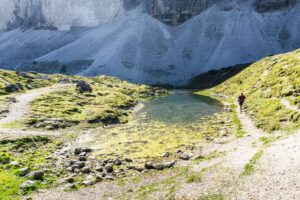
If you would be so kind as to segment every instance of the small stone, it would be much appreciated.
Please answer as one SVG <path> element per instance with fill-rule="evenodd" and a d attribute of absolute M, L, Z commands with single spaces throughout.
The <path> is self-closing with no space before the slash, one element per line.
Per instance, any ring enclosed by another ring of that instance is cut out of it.
<path fill-rule="evenodd" d="M 103 172 L 104 171 L 102 166 L 98 166 L 94 169 L 98 172 Z"/>
<path fill-rule="evenodd" d="M 87 180 L 82 182 L 83 184 L 83 185 L 87 186 L 91 186 L 95 184 L 96 182 L 93 180 Z"/>
<path fill-rule="evenodd" d="M 114 161 L 114 164 L 117 166 L 121 166 L 122 164 L 121 160 L 117 159 Z"/>
<path fill-rule="evenodd" d="M 92 152 L 92 149 L 90 148 L 82 148 L 82 152 L 84 152 L 88 153 Z"/>
<path fill-rule="evenodd" d="M 96 182 L 102 182 L 103 180 L 103 179 L 102 175 L 98 174 L 96 176 Z"/>
<path fill-rule="evenodd" d="M 75 168 L 73 172 L 74 173 L 80 173 L 81 170 L 79 168 Z"/>
<path fill-rule="evenodd" d="M 114 180 L 114 176 L 111 174 L 107 174 L 105 177 L 106 180 Z"/>
<path fill-rule="evenodd" d="M 21 190 L 22 189 L 24 189 L 25 188 L 34 186 L 35 182 L 36 181 L 28 180 L 24 182 L 20 185 Z"/>
<path fill-rule="evenodd" d="M 108 173 L 112 173 L 114 170 L 112 165 L 111 164 L 107 164 L 105 167 L 105 169 L 107 172 Z"/>
<path fill-rule="evenodd" d="M 125 161 L 130 163 L 134 161 L 133 160 L 129 158 L 125 158 Z"/>
<path fill-rule="evenodd" d="M 183 153 L 179 155 L 179 158 L 183 160 L 189 160 L 190 158 L 191 157 L 187 154 Z"/>
<path fill-rule="evenodd" d="M 145 163 L 145 168 L 148 169 L 154 169 L 154 163 L 150 161 L 149 161 Z"/>
<path fill-rule="evenodd" d="M 162 156 L 163 158 L 167 158 L 171 155 L 170 154 L 169 152 L 165 152 Z"/>
<path fill-rule="evenodd" d="M 90 167 L 85 167 L 82 169 L 82 173 L 86 173 L 87 174 L 91 172 L 91 171 Z"/>
<path fill-rule="evenodd" d="M 14 167 L 20 167 L 20 165 L 18 161 L 13 161 L 8 164 Z"/>
<path fill-rule="evenodd" d="M 176 150 L 178 151 L 175 153 L 179 154 L 184 152 L 181 150 Z"/>
<path fill-rule="evenodd" d="M 29 173 L 30 169 L 29 171 L 29 168 L 23 168 L 19 169 L 19 176 L 24 176 Z"/>
<path fill-rule="evenodd" d="M 79 155 L 82 151 L 82 148 L 75 148 L 74 153 L 75 155 Z"/>
<path fill-rule="evenodd" d="M 30 84 L 26 84 L 25 86 L 28 90 L 32 90 L 33 88 Z"/>
<path fill-rule="evenodd" d="M 166 167 L 162 164 L 154 164 L 153 167 L 154 169 L 158 170 L 162 170 Z"/>
<path fill-rule="evenodd" d="M 65 187 L 66 190 L 73 189 L 77 188 L 76 187 L 76 184 L 72 183 L 68 183 Z"/>
<path fill-rule="evenodd" d="M 79 159 L 79 161 L 87 161 L 87 160 L 86 156 L 80 156 Z"/>
<path fill-rule="evenodd" d="M 174 166 L 175 166 L 176 162 L 177 161 L 173 161 L 171 162 L 167 162 L 164 164 L 165 168 L 170 168 Z"/>
<path fill-rule="evenodd" d="M 64 182 L 70 183 L 74 183 L 75 181 L 76 180 L 72 177 L 68 177 L 64 179 Z"/>
<path fill-rule="evenodd" d="M 75 161 L 75 165 L 78 165 L 80 169 L 81 168 L 85 167 L 85 162 L 81 161 L 77 161 L 76 163 Z"/>
<path fill-rule="evenodd" d="M 82 152 L 78 155 L 81 156 L 85 157 L 87 154 L 86 152 Z"/>

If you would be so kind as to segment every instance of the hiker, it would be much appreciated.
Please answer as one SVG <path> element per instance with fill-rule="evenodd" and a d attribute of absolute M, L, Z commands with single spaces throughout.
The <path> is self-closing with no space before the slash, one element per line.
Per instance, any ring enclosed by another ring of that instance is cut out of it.
<path fill-rule="evenodd" d="M 246 99 L 245 95 L 242 93 L 241 94 L 238 98 L 238 102 L 240 107 L 240 111 L 242 114 L 243 110 L 243 106 Z"/>

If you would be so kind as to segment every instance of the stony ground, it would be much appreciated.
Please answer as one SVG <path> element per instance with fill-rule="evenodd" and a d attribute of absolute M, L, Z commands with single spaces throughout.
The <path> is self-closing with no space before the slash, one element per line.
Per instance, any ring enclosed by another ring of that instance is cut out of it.
<path fill-rule="evenodd" d="M 271 137 L 267 134 L 255 127 L 251 119 L 244 114 L 238 114 L 238 115 L 245 133 L 244 137 L 240 138 L 229 136 L 217 139 L 214 142 L 199 144 L 194 153 L 195 158 L 200 155 L 203 157 L 192 160 L 178 163 L 181 169 L 188 167 L 187 171 L 179 173 L 175 169 L 162 172 L 158 172 L 153 176 L 142 175 L 138 182 L 133 182 L 129 180 L 123 184 L 119 184 L 115 182 L 106 182 L 98 184 L 94 187 L 71 192 L 66 192 L 59 189 L 39 193 L 33 196 L 33 199 L 46 199 L 44 200 L 59 199 L 238 199 L 236 200 L 245 199 L 268 199 L 272 200 L 287 199 L 297 199 L 299 196 L 300 179 L 299 178 L 299 169 L 300 163 L 298 158 L 300 154 L 299 142 L 300 138 L 300 132 L 295 133 L 288 135 L 278 132 Z M 174 189 L 171 194 L 169 190 L 170 187 Z M 147 191 L 141 194 L 141 190 Z"/>

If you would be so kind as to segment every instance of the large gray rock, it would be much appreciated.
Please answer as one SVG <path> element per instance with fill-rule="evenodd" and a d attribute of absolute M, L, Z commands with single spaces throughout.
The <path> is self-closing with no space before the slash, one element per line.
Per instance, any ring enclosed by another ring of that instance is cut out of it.
<path fill-rule="evenodd" d="M 20 89 L 19 84 L 8 84 L 5 88 L 5 92 L 9 93 L 18 92 L 21 88 Z"/>
<path fill-rule="evenodd" d="M 26 175 L 28 177 L 35 180 L 43 180 L 44 174 L 44 170 L 38 170 L 36 171 L 30 172 L 30 173 Z"/>
<path fill-rule="evenodd" d="M 88 83 L 84 81 L 80 81 L 80 82 L 76 84 L 76 86 L 77 90 L 81 93 L 89 92 L 90 93 L 92 92 L 92 88 L 91 87 Z"/>
<path fill-rule="evenodd" d="M 22 189 L 30 187 L 33 187 L 35 183 L 35 181 L 30 180 L 28 180 L 24 182 L 20 185 L 21 190 Z"/>
<path fill-rule="evenodd" d="M 25 72 L 19 72 L 16 74 L 24 78 L 30 79 L 34 79 L 34 77 L 29 74 Z"/>

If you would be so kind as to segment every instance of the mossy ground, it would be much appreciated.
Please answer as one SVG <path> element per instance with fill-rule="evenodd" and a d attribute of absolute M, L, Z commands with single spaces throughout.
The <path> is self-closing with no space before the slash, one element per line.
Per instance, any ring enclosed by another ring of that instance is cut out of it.
<path fill-rule="evenodd" d="M 53 155 L 54 151 L 60 144 L 59 142 L 55 142 L 46 137 L 29 137 L 20 139 L 12 140 L 4 140 L 0 141 L 0 199 L 9 200 L 18 199 L 19 195 L 25 195 L 29 194 L 38 189 L 46 189 L 52 186 L 58 178 L 54 172 L 54 167 L 56 159 Z M 45 175 L 43 181 L 38 181 L 31 187 L 21 189 L 20 186 L 24 181 L 29 180 L 29 177 L 25 177 L 23 173 L 19 170 L 23 168 L 27 168 L 31 171 L 45 169 Z M 19 163 L 19 166 L 14 166 L 9 163 L 16 161 Z"/>
<path fill-rule="evenodd" d="M 32 73 L 28 73 L 28 75 L 32 78 L 25 78 L 19 75 L 14 71 L 6 70 L 0 70 L 0 96 L 7 95 L 11 94 L 6 92 L 5 91 L 5 87 L 9 84 L 14 84 L 19 83 L 24 87 L 18 92 L 25 92 L 29 90 L 26 88 L 26 84 L 29 84 L 33 88 L 37 88 L 46 87 L 54 84 L 58 82 L 63 78 L 67 77 L 68 76 L 56 74 L 58 75 L 51 75 Z"/>
<path fill-rule="evenodd" d="M 141 99 L 146 100 L 150 95 L 154 96 L 158 93 L 152 88 L 144 85 L 137 85 L 133 84 L 113 78 L 102 76 L 104 77 L 86 78 L 80 78 L 82 79 L 90 84 L 93 90 L 93 93 L 79 93 L 76 89 L 75 85 L 66 89 L 44 95 L 32 102 L 31 107 L 31 111 L 28 118 L 26 120 L 26 124 L 33 125 L 51 119 L 61 120 L 64 124 L 61 128 L 65 128 L 69 126 L 80 125 L 88 127 L 93 127 L 101 125 L 105 125 L 128 122 L 129 109 L 134 107 Z"/>
<path fill-rule="evenodd" d="M 209 90 L 209 92 L 219 95 L 222 98 L 232 102 L 236 101 L 238 96 L 243 91 L 247 98 L 245 107 L 248 113 L 254 121 L 256 126 L 267 132 L 270 132 L 278 130 L 293 130 L 300 127 L 300 113 L 289 109 L 280 103 L 280 98 L 285 98 L 295 105 L 299 107 L 300 91 L 300 49 L 286 54 L 278 55 L 265 58 L 253 64 L 235 76 L 221 84 Z"/>

